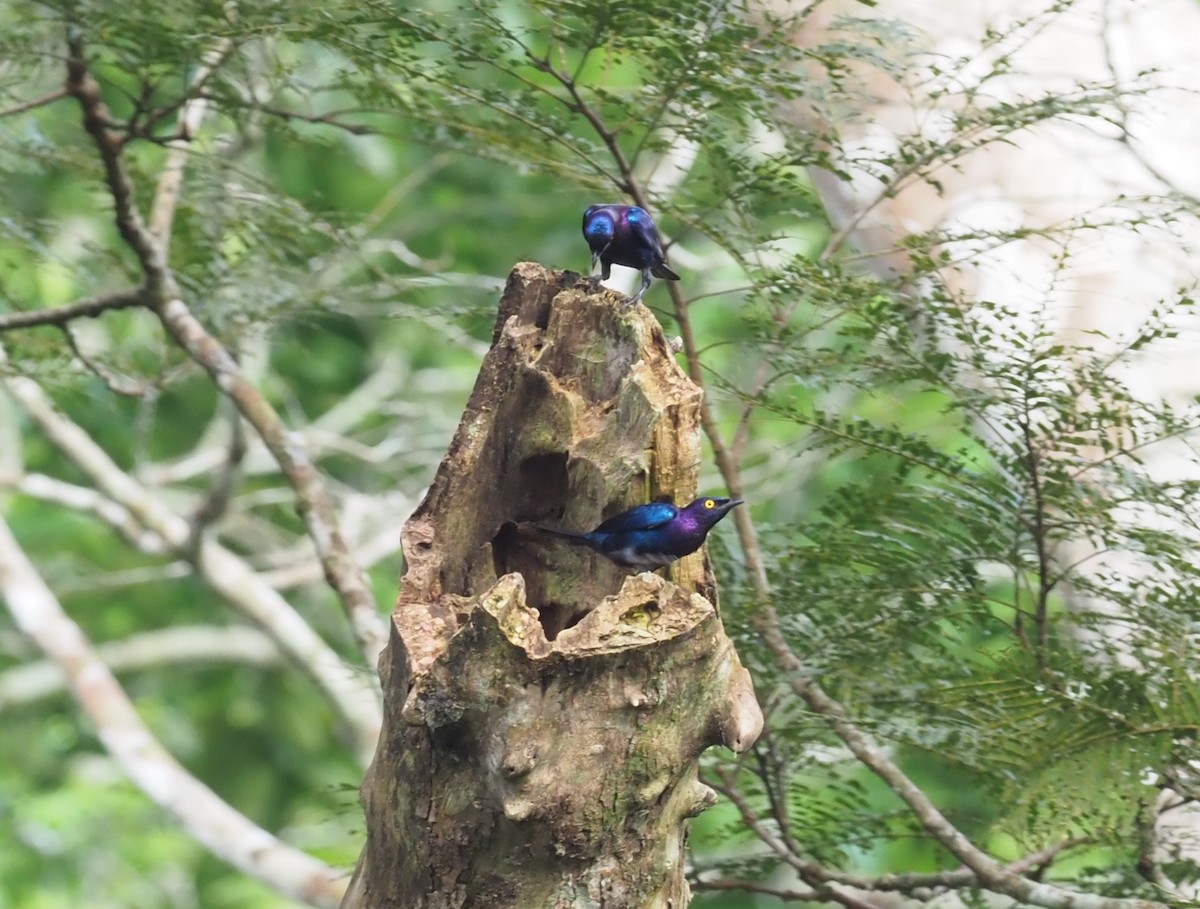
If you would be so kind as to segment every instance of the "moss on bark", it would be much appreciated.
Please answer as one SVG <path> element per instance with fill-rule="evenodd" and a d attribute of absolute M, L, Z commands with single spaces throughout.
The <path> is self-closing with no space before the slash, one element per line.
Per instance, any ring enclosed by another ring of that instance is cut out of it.
<path fill-rule="evenodd" d="M 702 551 L 673 565 L 670 580 L 650 574 L 631 575 L 601 557 L 537 532 L 539 522 L 585 529 L 628 507 L 664 495 L 683 502 L 695 496 L 699 461 L 699 392 L 678 367 L 659 325 L 648 311 L 573 275 L 526 263 L 515 267 L 503 296 L 491 346 L 456 435 L 428 493 L 402 532 L 407 566 L 394 616 L 393 637 L 381 665 L 387 702 L 383 738 L 362 788 L 369 837 L 343 906 L 442 909 L 684 907 L 689 899 L 682 866 L 687 819 L 712 802 L 713 793 L 697 781 L 697 758 L 711 744 L 745 750 L 759 733 L 762 720 L 750 681 L 716 613 L 714 582 Z"/>

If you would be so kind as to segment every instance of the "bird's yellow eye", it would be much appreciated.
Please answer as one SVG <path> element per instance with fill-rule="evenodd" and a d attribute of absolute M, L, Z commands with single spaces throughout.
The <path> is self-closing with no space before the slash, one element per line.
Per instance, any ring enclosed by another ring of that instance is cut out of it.
<path fill-rule="evenodd" d="M 715 507 L 716 503 L 713 499 L 706 499 L 703 506 L 707 509 L 711 509 Z"/>

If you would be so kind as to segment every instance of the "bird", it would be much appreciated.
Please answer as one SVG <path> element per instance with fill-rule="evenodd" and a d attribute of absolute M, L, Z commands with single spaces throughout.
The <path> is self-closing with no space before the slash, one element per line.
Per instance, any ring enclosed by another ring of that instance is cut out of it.
<path fill-rule="evenodd" d="M 700 497 L 681 509 L 666 499 L 636 506 L 605 521 L 592 531 L 581 533 L 542 527 L 538 529 L 567 540 L 573 544 L 589 547 L 621 566 L 643 570 L 655 570 L 699 549 L 710 531 L 732 508 L 744 502 L 739 498 Z"/>
<path fill-rule="evenodd" d="M 609 278 L 613 264 L 641 270 L 642 276 L 642 287 L 625 306 L 631 305 L 641 299 L 651 283 L 651 276 L 677 281 L 680 277 L 666 265 L 660 235 L 649 213 L 637 206 L 618 204 L 597 204 L 589 207 L 584 213 L 582 229 L 592 254 L 592 270 L 600 263 L 602 267 L 602 281 Z"/>

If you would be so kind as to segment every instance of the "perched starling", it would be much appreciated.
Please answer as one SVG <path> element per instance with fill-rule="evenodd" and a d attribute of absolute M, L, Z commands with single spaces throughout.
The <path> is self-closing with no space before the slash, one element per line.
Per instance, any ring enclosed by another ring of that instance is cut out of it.
<path fill-rule="evenodd" d="M 680 277 L 666 265 L 660 236 L 649 214 L 641 207 L 618 204 L 591 205 L 583 215 L 583 232 L 592 254 L 592 270 L 599 261 L 602 267 L 602 279 L 609 279 L 612 264 L 638 269 L 642 272 L 642 286 L 627 305 L 637 302 L 651 285 L 651 276 L 678 281 Z"/>
<path fill-rule="evenodd" d="M 660 501 L 640 505 L 608 519 L 591 532 L 577 533 L 542 527 L 542 530 L 595 550 L 620 565 L 637 569 L 652 570 L 666 565 L 701 548 L 710 529 L 735 506 L 743 502 L 739 499 L 703 497 L 682 508 L 668 502 Z"/>

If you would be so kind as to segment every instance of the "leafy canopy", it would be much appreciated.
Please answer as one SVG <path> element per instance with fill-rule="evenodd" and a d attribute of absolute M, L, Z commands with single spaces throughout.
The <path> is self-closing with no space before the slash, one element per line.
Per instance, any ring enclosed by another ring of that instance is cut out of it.
<path fill-rule="evenodd" d="M 829 225 L 812 174 L 873 176 L 881 203 L 907 185 L 928 182 L 991 143 L 1014 143 L 1044 122 L 1106 117 L 1130 87 L 1096 83 L 997 103 L 988 89 L 1019 63 L 1021 42 L 1069 3 L 989 33 L 992 66 L 915 56 L 916 39 L 897 24 L 866 17 L 815 30 L 811 7 L 723 2 L 533 2 L 173 3 L 13 2 L 0 16 L 8 65 L 0 76 L 5 107 L 61 84 L 64 33 L 81 28 L 145 207 L 185 100 L 202 93 L 212 110 L 193 142 L 170 254 L 186 297 L 230 345 L 251 347 L 269 329 L 268 388 L 300 418 L 332 408 L 389 355 L 419 381 L 356 431 L 373 444 L 398 420 L 417 443 L 371 463 L 331 455 L 322 466 L 353 489 L 420 492 L 467 387 L 501 276 L 521 256 L 581 266 L 578 214 L 588 202 L 633 199 L 653 209 L 687 280 L 661 318 L 685 336 L 685 359 L 713 407 L 709 442 L 728 456 L 709 486 L 739 478 L 761 533 L 761 556 L 788 639 L 807 667 L 981 845 L 1014 856 L 1073 838 L 1086 844 L 1086 859 L 1060 873 L 1101 894 L 1158 896 L 1137 873 L 1151 805 L 1164 781 L 1183 788 L 1199 725 L 1195 481 L 1158 476 L 1144 456 L 1197 427 L 1195 408 L 1142 400 L 1128 389 L 1126 366 L 1172 336 L 1191 299 L 1161 300 L 1134 336 L 1068 344 L 1047 313 L 965 294 L 955 276 L 991 249 L 1030 238 L 1029 229 L 908 236 L 901 271 L 871 272 L 846 247 L 853 221 Z M 728 622 L 737 630 L 768 711 L 768 734 L 746 763 L 715 756 L 709 773 L 809 858 L 835 868 L 942 868 L 954 864 L 885 787 L 842 751 L 827 724 L 804 709 L 752 625 L 758 593 L 727 526 L 717 534 Z M 68 103 L 16 115 L 1 136 L 0 298 L 12 309 L 56 305 L 133 279 L 99 184 L 103 173 Z M 151 384 L 154 394 L 119 399 L 49 331 L 5 335 L 11 370 L 36 375 L 61 393 L 60 403 L 132 468 L 187 452 L 192 427 L 214 415 L 217 395 L 139 313 L 112 313 L 92 353 L 102 368 Z M 905 135 L 892 152 L 845 145 L 871 75 L 891 78 L 951 111 L 944 136 Z M 67 552 L 57 580 L 78 571 L 89 546 L 106 568 L 147 562 L 71 518 L 44 519 L 26 508 L 15 519 L 44 561 Z M 1182 214 L 1162 200 L 1124 200 L 1120 208 L 1040 233 L 1070 270 L 1072 247 L 1094 232 L 1152 228 Z M 736 854 L 715 844 L 751 840 L 741 815 L 700 819 L 698 867 L 709 872 L 774 871 L 782 860 L 760 844 Z M 133 593 L 127 613 L 89 615 L 93 634 L 123 634 L 150 621 L 159 586 Z M 303 773 L 300 794 L 277 792 L 269 810 L 282 818 L 313 809 L 320 780 Z M 45 442 L 26 432 L 26 466 L 71 474 Z M 154 697 L 175 700 L 181 681 L 167 676 L 145 682 Z M 259 718 L 265 739 L 279 738 L 283 704 Z M 258 514 L 294 526 L 286 506 L 260 504 Z M 226 46 L 210 76 L 195 79 L 208 51 Z M 229 733 L 191 723 L 194 734 L 218 743 Z M 67 605 L 95 607 L 95 593 L 80 590 Z M 1171 873 L 1194 882 L 1200 870 L 1179 861 Z M 38 757 L 52 778 L 59 759 L 50 748 Z M 248 767 L 236 767 L 237 788 L 250 789 Z M 291 742 L 287 760 L 316 745 Z"/>

